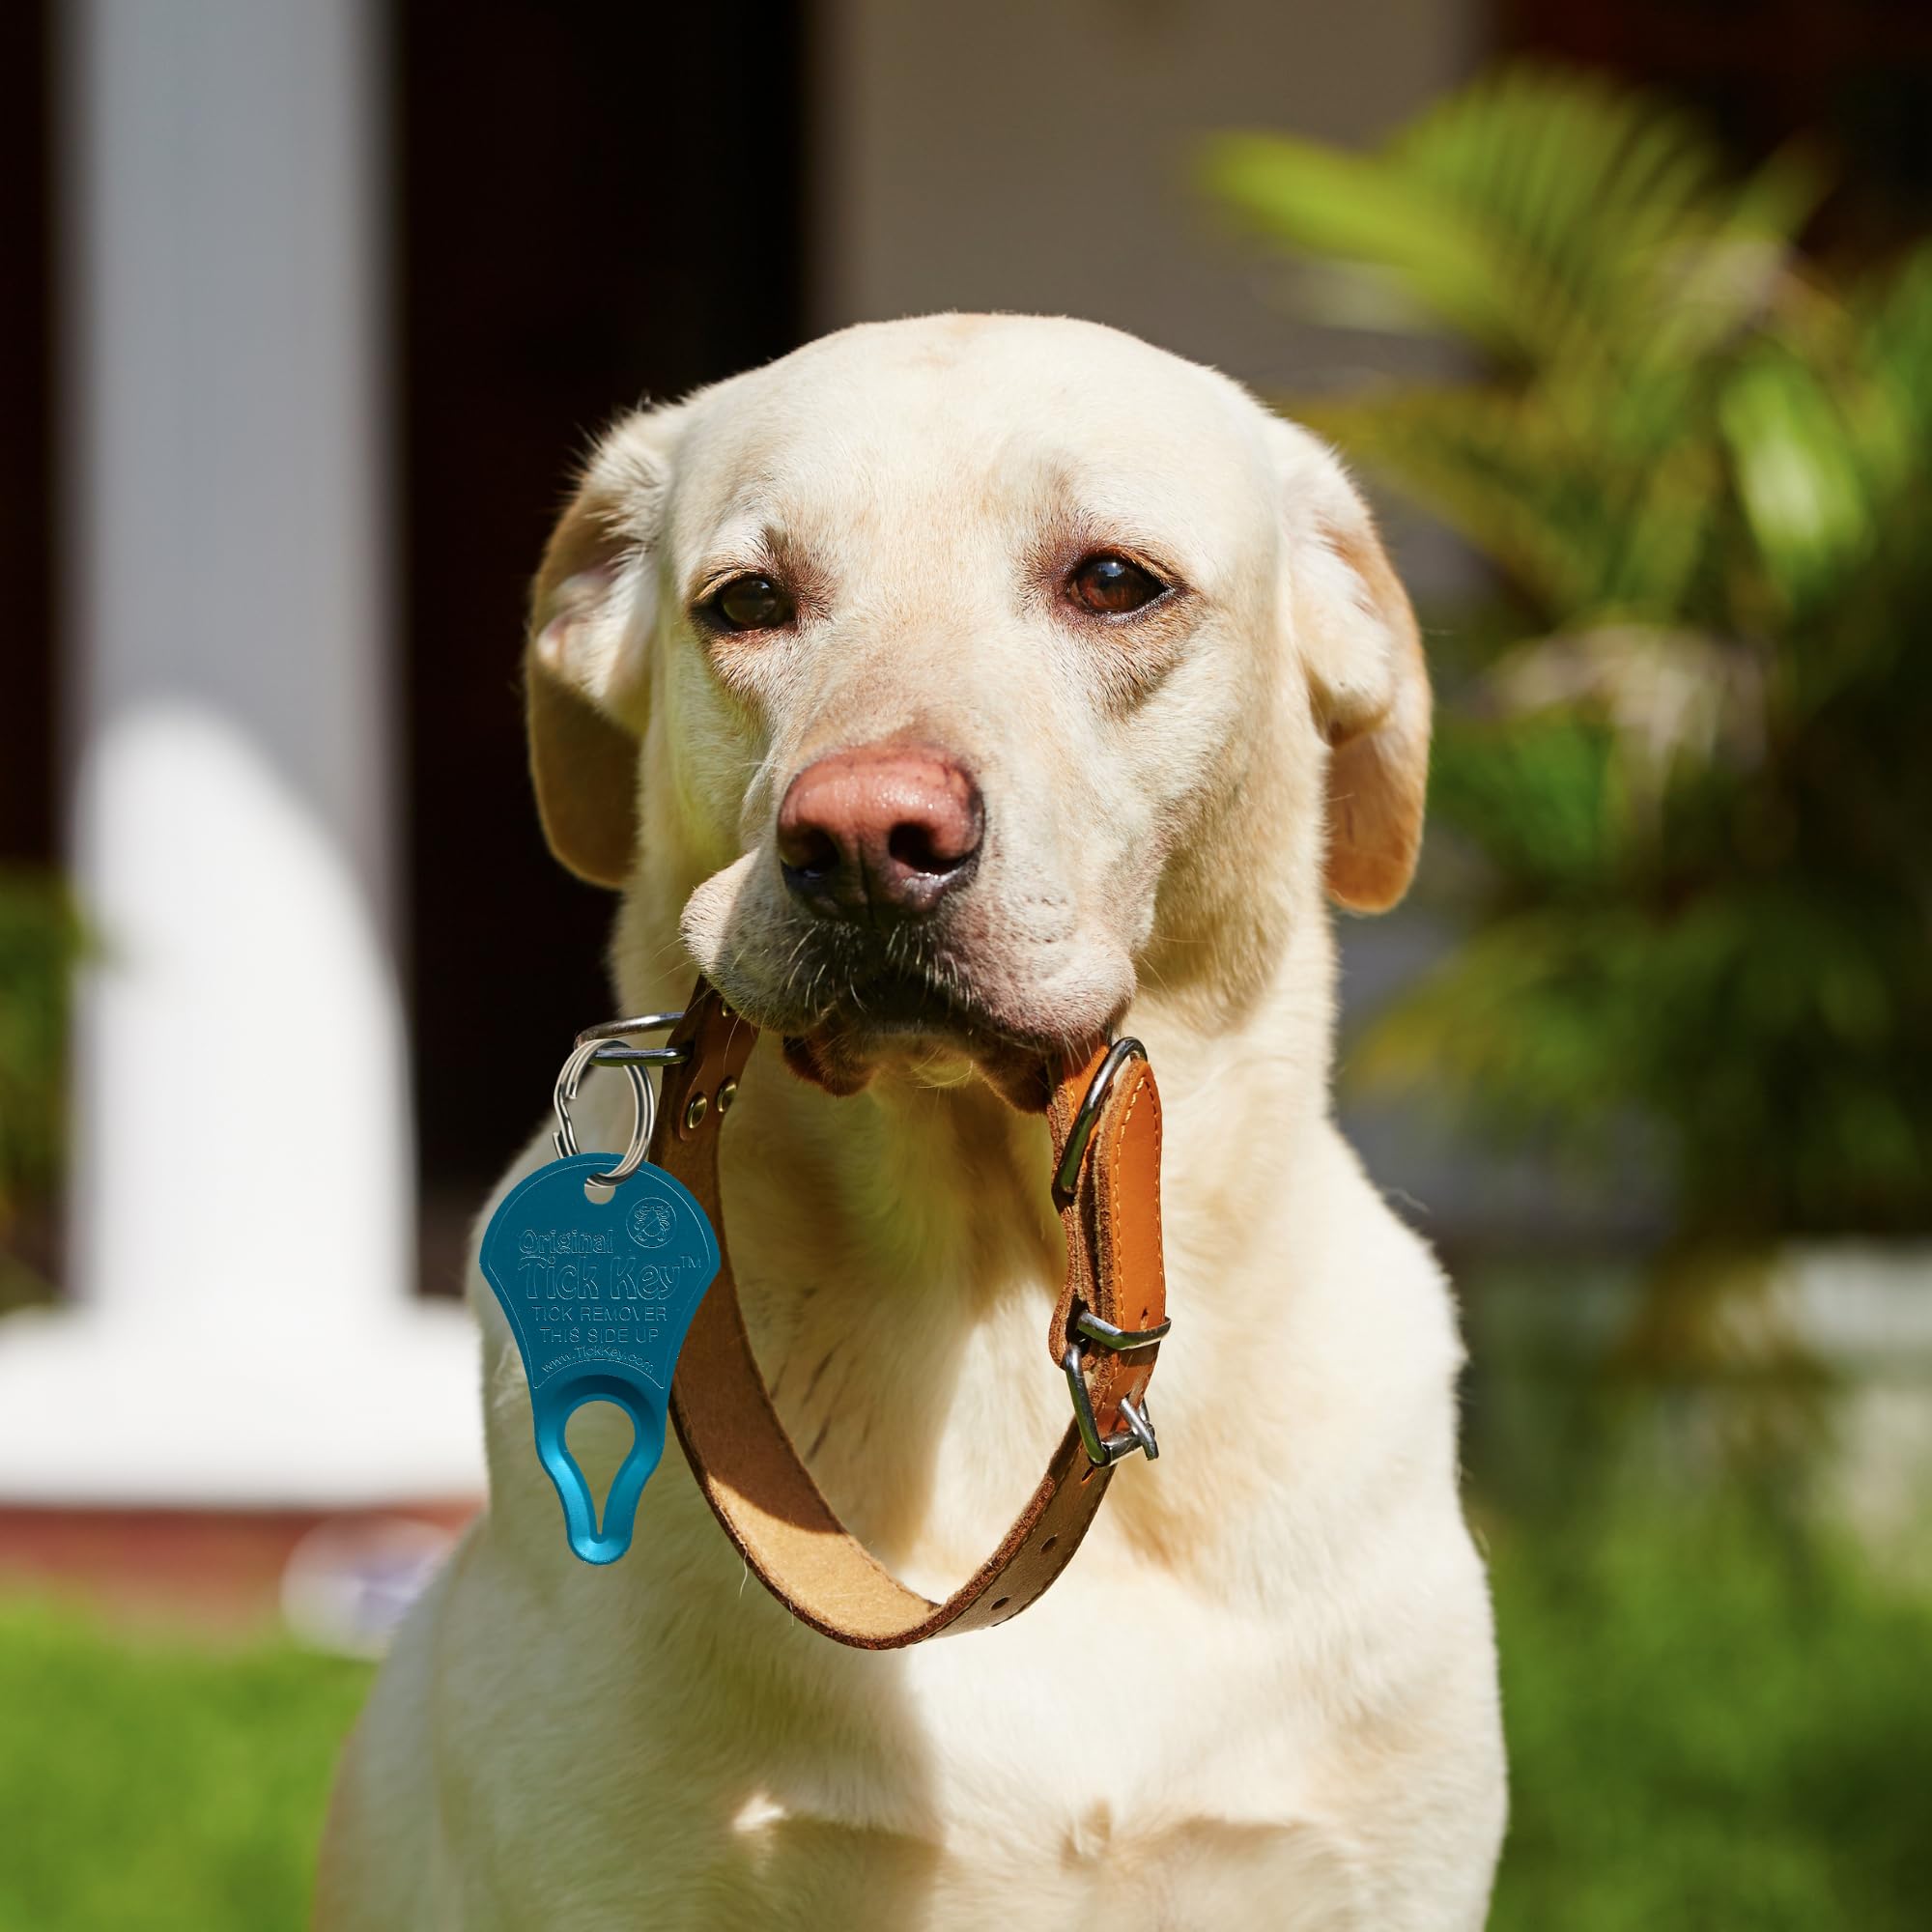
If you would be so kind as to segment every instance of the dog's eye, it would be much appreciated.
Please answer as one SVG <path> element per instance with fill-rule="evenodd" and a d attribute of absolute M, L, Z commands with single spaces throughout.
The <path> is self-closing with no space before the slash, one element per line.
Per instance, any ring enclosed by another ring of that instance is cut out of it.
<path fill-rule="evenodd" d="M 1073 572 L 1067 582 L 1067 595 L 1083 609 L 1100 615 L 1121 615 L 1136 611 L 1165 594 L 1168 587 L 1139 564 L 1114 554 L 1101 554 L 1085 559 Z"/>
<path fill-rule="evenodd" d="M 795 611 L 790 597 L 779 583 L 765 575 L 750 574 L 732 580 L 718 590 L 702 609 L 720 627 L 740 632 L 775 629 L 791 622 Z"/>

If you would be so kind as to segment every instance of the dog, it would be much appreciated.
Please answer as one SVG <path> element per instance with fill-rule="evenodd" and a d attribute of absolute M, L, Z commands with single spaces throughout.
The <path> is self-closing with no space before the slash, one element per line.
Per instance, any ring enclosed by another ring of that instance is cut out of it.
<path fill-rule="evenodd" d="M 1463 1356 L 1450 1290 L 1426 1245 L 1387 1208 L 1338 1133 L 1328 1100 L 1335 974 L 1329 905 L 1379 911 L 1406 891 L 1421 838 L 1432 700 L 1415 621 L 1364 504 L 1330 450 L 1223 377 L 1106 327 L 1065 319 L 953 315 L 858 327 L 612 428 L 592 454 L 542 560 L 526 656 L 532 774 L 543 827 L 563 864 L 620 894 L 611 961 L 622 1013 L 680 1007 L 696 969 L 763 1030 L 720 1144 L 726 1221 L 748 1328 L 778 1413 L 830 1505 L 894 1575 L 943 1597 L 1000 1541 L 1067 1423 L 1069 1389 L 1039 1344 L 1064 1265 L 1037 1083 L 1041 1058 L 1122 1029 L 1145 1041 L 1166 1106 L 1161 1193 L 1171 1329 L 1151 1404 L 1161 1459 L 1124 1458 L 1086 1542 L 1049 1593 L 1007 1625 L 888 1653 L 851 1650 L 802 1626 L 750 1576 L 672 1447 L 644 1495 L 630 1554 L 602 1569 L 576 1560 L 535 1453 L 523 1362 L 473 1265 L 469 1294 L 483 1330 L 490 1502 L 403 1628 L 346 1751 L 324 1840 L 316 1923 L 329 1932 L 613 1932 L 620 1928 L 1362 1928 L 1451 1932 L 1483 1924 L 1506 1817 L 1506 1776 L 1488 1580 L 1460 1510 L 1455 1387 Z M 606 1071 L 585 1086 L 581 1144 L 621 1149 L 631 1123 L 626 1081 Z M 572 1422 L 581 1458 L 609 1469 L 630 1444 L 629 1423 L 597 1406 Z M 497 1192 L 550 1158 L 539 1137 Z"/>

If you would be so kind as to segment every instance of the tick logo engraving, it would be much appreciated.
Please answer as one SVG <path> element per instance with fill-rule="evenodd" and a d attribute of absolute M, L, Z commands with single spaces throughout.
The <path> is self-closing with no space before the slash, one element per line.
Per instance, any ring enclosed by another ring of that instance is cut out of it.
<path fill-rule="evenodd" d="M 670 1204 L 661 1199 L 647 1198 L 637 1203 L 630 1214 L 627 1224 L 631 1238 L 642 1248 L 655 1249 L 663 1247 L 673 1232 L 674 1218 Z"/>

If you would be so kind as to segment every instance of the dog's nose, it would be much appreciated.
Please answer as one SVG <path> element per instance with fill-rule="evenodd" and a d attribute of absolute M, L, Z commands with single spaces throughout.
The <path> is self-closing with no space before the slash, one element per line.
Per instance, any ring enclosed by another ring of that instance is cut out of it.
<path fill-rule="evenodd" d="M 923 917 L 972 874 L 983 835 L 983 810 L 979 786 L 958 759 L 932 746 L 883 744 L 837 753 L 810 764 L 792 781 L 780 809 L 776 843 L 789 891 L 823 917 L 884 925 Z"/>

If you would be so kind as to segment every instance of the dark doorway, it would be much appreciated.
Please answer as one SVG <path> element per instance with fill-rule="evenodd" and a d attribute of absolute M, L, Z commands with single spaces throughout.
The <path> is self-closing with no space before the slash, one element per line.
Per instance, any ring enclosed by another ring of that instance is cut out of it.
<path fill-rule="evenodd" d="M 607 1012 L 603 956 L 613 899 L 566 876 L 543 847 L 526 776 L 518 668 L 526 586 L 585 440 L 622 406 L 671 395 L 790 349 L 801 323 L 802 8 L 792 4 L 561 8 L 522 0 L 404 0 L 395 14 L 399 208 L 396 229 L 403 476 L 398 542 L 405 587 L 409 971 L 425 1215 L 425 1277 L 432 1289 L 453 1287 L 463 1224 L 538 1118 L 571 1033 Z"/>
<path fill-rule="evenodd" d="M 8 298 L 0 306 L 0 582 L 6 585 L 8 634 L 0 652 L 0 866 L 47 867 L 54 860 L 56 837 L 53 581 L 52 327 L 50 96 L 50 8 L 38 1 L 0 8 L 0 74 L 7 76 L 7 110 L 0 122 L 0 260 L 6 264 Z"/>

